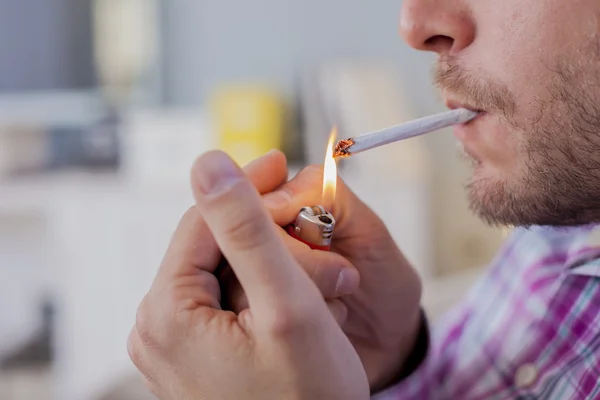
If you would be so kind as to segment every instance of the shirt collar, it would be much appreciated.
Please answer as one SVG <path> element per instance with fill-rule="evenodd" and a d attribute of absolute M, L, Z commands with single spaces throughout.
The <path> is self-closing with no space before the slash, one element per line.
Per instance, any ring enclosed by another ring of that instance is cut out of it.
<path fill-rule="evenodd" d="M 600 277 L 600 224 L 592 224 L 574 227 L 538 227 L 545 231 L 546 235 L 549 239 L 549 245 L 554 248 L 558 247 L 566 252 L 565 267 L 567 274 L 591 276 Z"/>
<path fill-rule="evenodd" d="M 561 263 L 563 266 L 566 274 L 582 275 L 600 277 L 600 224 L 590 224 L 581 226 L 569 227 L 535 226 L 524 228 L 517 228 L 515 234 L 519 231 L 523 233 L 528 232 L 538 238 L 538 242 L 541 247 L 540 251 L 549 254 L 561 255 Z M 517 234 L 512 236 L 512 240 L 519 240 L 521 236 Z"/>
<path fill-rule="evenodd" d="M 570 274 L 581 275 L 600 277 L 600 225 L 596 225 L 588 227 L 581 236 L 574 244 L 569 254 L 567 262 L 567 267 Z"/>

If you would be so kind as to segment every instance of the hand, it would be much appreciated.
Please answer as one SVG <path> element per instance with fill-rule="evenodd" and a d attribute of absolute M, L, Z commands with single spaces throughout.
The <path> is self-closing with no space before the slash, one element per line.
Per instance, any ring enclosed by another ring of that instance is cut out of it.
<path fill-rule="evenodd" d="M 224 153 L 212 152 L 201 157 L 194 166 L 192 185 L 197 204 L 186 213 L 177 229 L 153 285 L 139 307 L 136 322 L 128 342 L 129 354 L 146 379 L 153 392 L 162 400 L 189 399 L 367 399 L 369 395 L 368 382 L 358 356 L 332 316 L 316 286 L 296 261 L 282 239 L 281 230 L 272 221 L 255 187 L 239 168 Z M 239 280 L 248 299 L 249 308 L 238 314 L 221 309 L 219 283 L 213 274 L 222 256 L 226 257 Z"/>
<path fill-rule="evenodd" d="M 346 318 L 346 307 L 340 299 L 344 295 L 350 294 L 358 289 L 360 276 L 353 265 L 345 258 L 333 252 L 313 251 L 307 246 L 292 238 L 284 230 L 279 230 L 282 239 L 297 261 L 306 271 L 322 294 L 334 318 L 341 324 Z M 253 183 L 260 194 L 269 194 L 288 182 L 288 172 L 286 159 L 282 152 L 274 150 L 268 153 L 244 167 L 244 171 L 249 180 Z M 219 281 L 222 292 L 222 306 L 238 313 L 248 307 L 248 301 L 231 267 L 225 263 L 220 265 L 215 274 Z"/>
<path fill-rule="evenodd" d="M 377 390 L 389 385 L 403 369 L 406 358 L 413 349 L 420 327 L 420 308 L 421 284 L 418 276 L 399 250 L 382 221 L 344 185 L 342 180 L 338 178 L 336 199 L 333 211 L 336 223 L 331 250 L 343 256 L 360 272 L 360 287 L 351 294 L 340 298 L 344 309 L 338 312 L 347 317 L 340 324 L 362 360 L 372 389 Z M 323 171 L 321 167 L 311 166 L 302 171 L 298 176 L 275 191 L 264 196 L 265 203 L 270 206 L 275 223 L 284 226 L 293 222 L 301 206 L 321 204 Z M 308 260 L 302 263 L 310 265 Z"/>

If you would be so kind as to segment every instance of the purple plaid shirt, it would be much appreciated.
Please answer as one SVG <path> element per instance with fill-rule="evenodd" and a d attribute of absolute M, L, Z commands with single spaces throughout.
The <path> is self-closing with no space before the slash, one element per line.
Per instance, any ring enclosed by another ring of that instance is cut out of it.
<path fill-rule="evenodd" d="M 457 399 L 464 400 L 489 399 L 600 399 L 600 227 L 544 228 L 516 229 L 484 276 L 457 307 L 448 314 L 431 332 L 431 342 L 427 358 L 413 374 L 401 383 L 373 397 L 378 400 L 415 399 Z"/>

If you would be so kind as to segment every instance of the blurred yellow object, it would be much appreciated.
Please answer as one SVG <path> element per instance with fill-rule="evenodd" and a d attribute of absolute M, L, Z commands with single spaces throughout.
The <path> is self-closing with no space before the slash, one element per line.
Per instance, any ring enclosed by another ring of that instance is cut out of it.
<path fill-rule="evenodd" d="M 274 148 L 281 148 L 283 131 L 283 121 L 284 107 L 283 103 L 277 95 L 267 89 L 256 87 L 229 87 L 222 88 L 215 93 L 212 104 L 215 120 L 215 125 L 219 140 L 219 148 L 228 153 L 239 165 L 244 165 Z"/>

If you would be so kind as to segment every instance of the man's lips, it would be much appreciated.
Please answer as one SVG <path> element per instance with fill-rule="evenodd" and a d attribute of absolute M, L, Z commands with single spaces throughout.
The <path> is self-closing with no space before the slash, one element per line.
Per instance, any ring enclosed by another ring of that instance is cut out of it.
<path fill-rule="evenodd" d="M 482 110 L 475 106 L 466 102 L 462 102 L 457 100 L 448 98 L 445 102 L 447 107 L 450 109 L 464 108 L 469 110 L 478 112 L 482 111 Z"/>
<path fill-rule="evenodd" d="M 485 111 L 467 103 L 448 100 L 446 104 L 448 108 L 453 109 L 463 108 L 479 113 L 476 117 L 466 123 L 455 125 L 453 129 L 454 135 L 461 143 L 466 154 L 478 165 L 481 163 L 481 159 L 476 151 L 477 143 L 480 139 L 481 122 L 485 124 L 485 119 L 481 121 L 487 114 Z"/>
<path fill-rule="evenodd" d="M 480 108 L 479 108 L 467 103 L 463 103 L 455 100 L 447 100 L 446 103 L 447 108 L 451 109 L 452 110 L 456 109 L 461 108 L 467 109 L 478 113 L 479 115 L 472 120 L 471 121 L 478 118 L 483 114 L 485 114 L 485 111 Z"/>
<path fill-rule="evenodd" d="M 482 110 L 467 104 L 449 101 L 446 104 L 447 107 L 452 110 L 461 108 L 476 112 L 478 115 L 466 122 L 455 126 L 456 127 L 472 125 L 476 121 L 486 114 L 486 112 Z"/>

